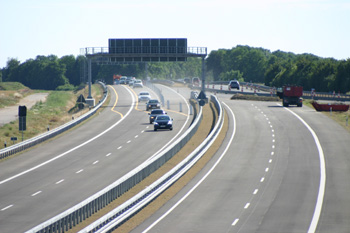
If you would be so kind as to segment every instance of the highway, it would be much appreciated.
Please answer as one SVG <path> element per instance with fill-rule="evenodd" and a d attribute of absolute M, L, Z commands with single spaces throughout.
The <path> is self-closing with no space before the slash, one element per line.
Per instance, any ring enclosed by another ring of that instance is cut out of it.
<path fill-rule="evenodd" d="M 350 168 L 349 150 L 350 134 L 336 123 L 321 113 L 307 107 L 300 108 L 294 107 L 286 108 L 282 107 L 280 102 L 265 102 L 230 100 L 231 95 L 218 94 L 229 116 L 229 131 L 222 146 L 203 170 L 182 190 L 170 201 L 143 223 L 131 232 L 248 232 L 349 232 L 350 226 Z"/>
<path fill-rule="evenodd" d="M 191 121 L 187 100 L 190 94 L 185 98 L 175 91 L 164 88 L 162 94 L 171 104 L 168 113 L 174 120 L 174 131 L 153 131 L 153 126 L 149 124 L 148 114 L 145 110 L 145 104 L 137 102 L 137 93 L 143 90 L 148 90 L 155 99 L 156 94 L 146 87 L 138 89 L 131 89 L 130 87 L 118 85 L 109 87 L 111 99 L 107 106 L 97 115 L 76 128 L 58 137 L 0 163 L 0 233 L 24 232 L 35 226 L 75 205 L 109 185 L 157 153 L 168 143 L 176 138 L 187 129 Z M 183 105 L 180 113 L 179 103 Z"/>

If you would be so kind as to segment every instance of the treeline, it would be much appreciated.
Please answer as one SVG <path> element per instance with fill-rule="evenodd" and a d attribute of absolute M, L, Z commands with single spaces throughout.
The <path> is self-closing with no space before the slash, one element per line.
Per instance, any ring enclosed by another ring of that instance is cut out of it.
<path fill-rule="evenodd" d="M 280 51 L 271 52 L 262 48 L 255 48 L 247 46 L 238 46 L 231 49 L 221 49 L 210 53 L 207 59 L 207 70 L 212 72 L 214 81 L 222 80 L 239 79 L 247 82 L 264 83 L 265 85 L 279 87 L 286 84 L 291 84 L 300 85 L 309 90 L 314 88 L 318 91 L 324 92 L 335 91 L 344 93 L 350 91 L 350 59 L 344 60 L 337 60 L 330 58 L 323 58 L 310 54 L 305 54 L 297 55 L 293 53 L 289 53 Z"/>
<path fill-rule="evenodd" d="M 238 46 L 231 49 L 220 49 L 209 54 L 206 60 L 206 75 L 207 81 L 213 81 L 237 79 L 241 81 L 260 83 L 270 86 L 279 87 L 286 84 L 302 85 L 307 90 L 314 88 L 318 91 L 325 92 L 333 91 L 345 93 L 350 91 L 350 59 L 344 60 L 337 60 L 330 58 L 323 58 L 310 54 L 297 55 L 293 53 L 279 51 L 271 52 L 267 49 L 244 46 Z M 70 55 L 59 58 L 53 54 L 49 56 L 38 56 L 21 63 L 16 59 L 9 59 L 6 67 L 0 70 L 0 81 L 6 81 L 19 82 L 32 89 L 59 90 L 72 89 L 87 81 L 87 62 L 84 56 L 75 57 Z M 104 65 L 92 64 L 92 80 L 104 80 L 111 85 L 113 75 L 118 74 L 128 76 L 132 76 L 143 79 L 147 76 L 155 79 L 182 79 L 186 77 L 201 77 L 201 58 L 188 58 L 188 62 L 168 62 L 148 63 L 147 68 L 144 63 L 132 64 Z"/>
<path fill-rule="evenodd" d="M 8 60 L 6 67 L 0 70 L 0 81 L 19 82 L 32 89 L 55 90 L 72 90 L 81 84 L 84 84 L 87 80 L 87 62 L 84 56 L 75 57 L 72 55 L 64 56 L 59 58 L 53 54 L 48 56 L 37 56 L 36 59 L 30 59 L 22 63 L 15 59 Z M 149 63 L 146 70 L 145 64 L 141 63 L 137 64 L 99 65 L 92 62 L 92 81 L 99 80 L 103 80 L 112 85 L 113 74 L 118 74 L 128 76 L 133 76 L 142 79 L 146 77 L 146 72 L 149 77 L 160 79 L 177 79 L 185 77 L 200 77 L 201 69 L 201 59 L 189 58 L 187 62 L 169 62 Z"/>

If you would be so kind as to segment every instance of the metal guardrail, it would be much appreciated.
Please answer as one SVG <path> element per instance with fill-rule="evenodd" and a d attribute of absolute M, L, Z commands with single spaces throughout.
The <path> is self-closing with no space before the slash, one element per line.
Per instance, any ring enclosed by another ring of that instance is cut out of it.
<path fill-rule="evenodd" d="M 98 83 L 103 86 L 104 90 L 104 95 L 102 100 L 93 109 L 81 116 L 63 125 L 44 133 L 37 136 L 11 146 L 5 148 L 0 150 L 0 159 L 2 159 L 27 149 L 47 140 L 56 136 L 64 132 L 77 125 L 91 116 L 102 106 L 106 99 L 108 93 L 107 88 L 105 84 L 101 82 Z"/>
<path fill-rule="evenodd" d="M 95 232 L 102 233 L 109 232 L 115 229 L 126 220 L 135 214 L 151 202 L 180 178 L 202 157 L 212 144 L 222 129 L 223 121 L 223 113 L 221 105 L 215 96 L 211 95 L 211 100 L 215 105 L 218 112 L 218 120 L 215 126 L 206 139 L 190 154 L 185 159 L 164 175 L 152 184 L 129 200 L 94 222 L 80 231 L 78 233 Z"/>
<path fill-rule="evenodd" d="M 151 160 L 143 163 L 107 187 L 81 202 L 60 214 L 29 230 L 25 233 L 32 233 L 37 232 L 44 233 L 65 232 L 92 215 L 119 197 L 154 172 L 171 158 L 187 143 L 197 130 L 202 119 L 202 107 L 194 122 L 181 137 L 174 142 L 168 147 Z"/>

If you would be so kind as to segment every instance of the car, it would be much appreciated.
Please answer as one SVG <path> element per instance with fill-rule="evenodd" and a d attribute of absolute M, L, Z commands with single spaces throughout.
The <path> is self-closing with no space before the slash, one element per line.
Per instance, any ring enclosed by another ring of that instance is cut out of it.
<path fill-rule="evenodd" d="M 122 76 L 119 81 L 120 84 L 126 84 L 126 78 L 128 77 Z"/>
<path fill-rule="evenodd" d="M 147 101 L 151 99 L 151 97 L 149 93 L 150 92 L 144 91 L 142 92 L 140 92 L 138 96 L 138 100 L 139 102 L 143 101 Z"/>
<path fill-rule="evenodd" d="M 147 101 L 146 106 L 146 111 L 149 111 L 151 109 L 160 109 L 161 105 L 158 99 L 151 99 Z"/>
<path fill-rule="evenodd" d="M 126 79 L 126 84 L 128 84 L 135 79 L 135 77 L 127 76 Z"/>
<path fill-rule="evenodd" d="M 229 89 L 232 88 L 230 89 L 235 89 L 239 90 L 240 88 L 240 86 L 239 81 L 235 80 L 231 80 L 229 83 Z"/>
<path fill-rule="evenodd" d="M 135 80 L 133 84 L 133 88 L 140 87 L 142 88 L 143 86 L 142 80 L 136 79 L 138 80 Z"/>
<path fill-rule="evenodd" d="M 153 123 L 154 125 L 154 131 L 157 131 L 159 129 L 167 129 L 172 130 L 173 128 L 173 120 L 170 116 L 166 115 L 158 115 L 155 119 Z"/>
<path fill-rule="evenodd" d="M 160 109 L 156 109 L 152 110 L 149 114 L 149 120 L 150 124 L 152 124 L 157 116 L 160 115 L 165 115 L 167 114 L 164 110 Z"/>
<path fill-rule="evenodd" d="M 133 86 L 134 82 L 134 80 L 130 80 L 128 84 L 130 85 L 128 86 Z"/>

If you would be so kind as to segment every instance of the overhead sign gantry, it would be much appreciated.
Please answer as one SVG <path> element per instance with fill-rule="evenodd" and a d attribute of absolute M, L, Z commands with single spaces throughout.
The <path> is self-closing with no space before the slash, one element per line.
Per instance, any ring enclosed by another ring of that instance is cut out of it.
<path fill-rule="evenodd" d="M 95 106 L 94 100 L 91 95 L 91 62 L 95 62 L 99 64 L 124 64 L 156 62 L 180 62 L 187 61 L 188 57 L 202 57 L 202 91 L 204 94 L 205 80 L 205 64 L 204 60 L 207 55 L 207 47 L 188 47 L 186 38 L 137 38 L 135 39 L 109 39 L 108 42 L 109 47 L 90 47 L 81 49 L 81 54 L 86 56 L 88 63 L 89 94 L 86 100 L 90 106 Z"/>

